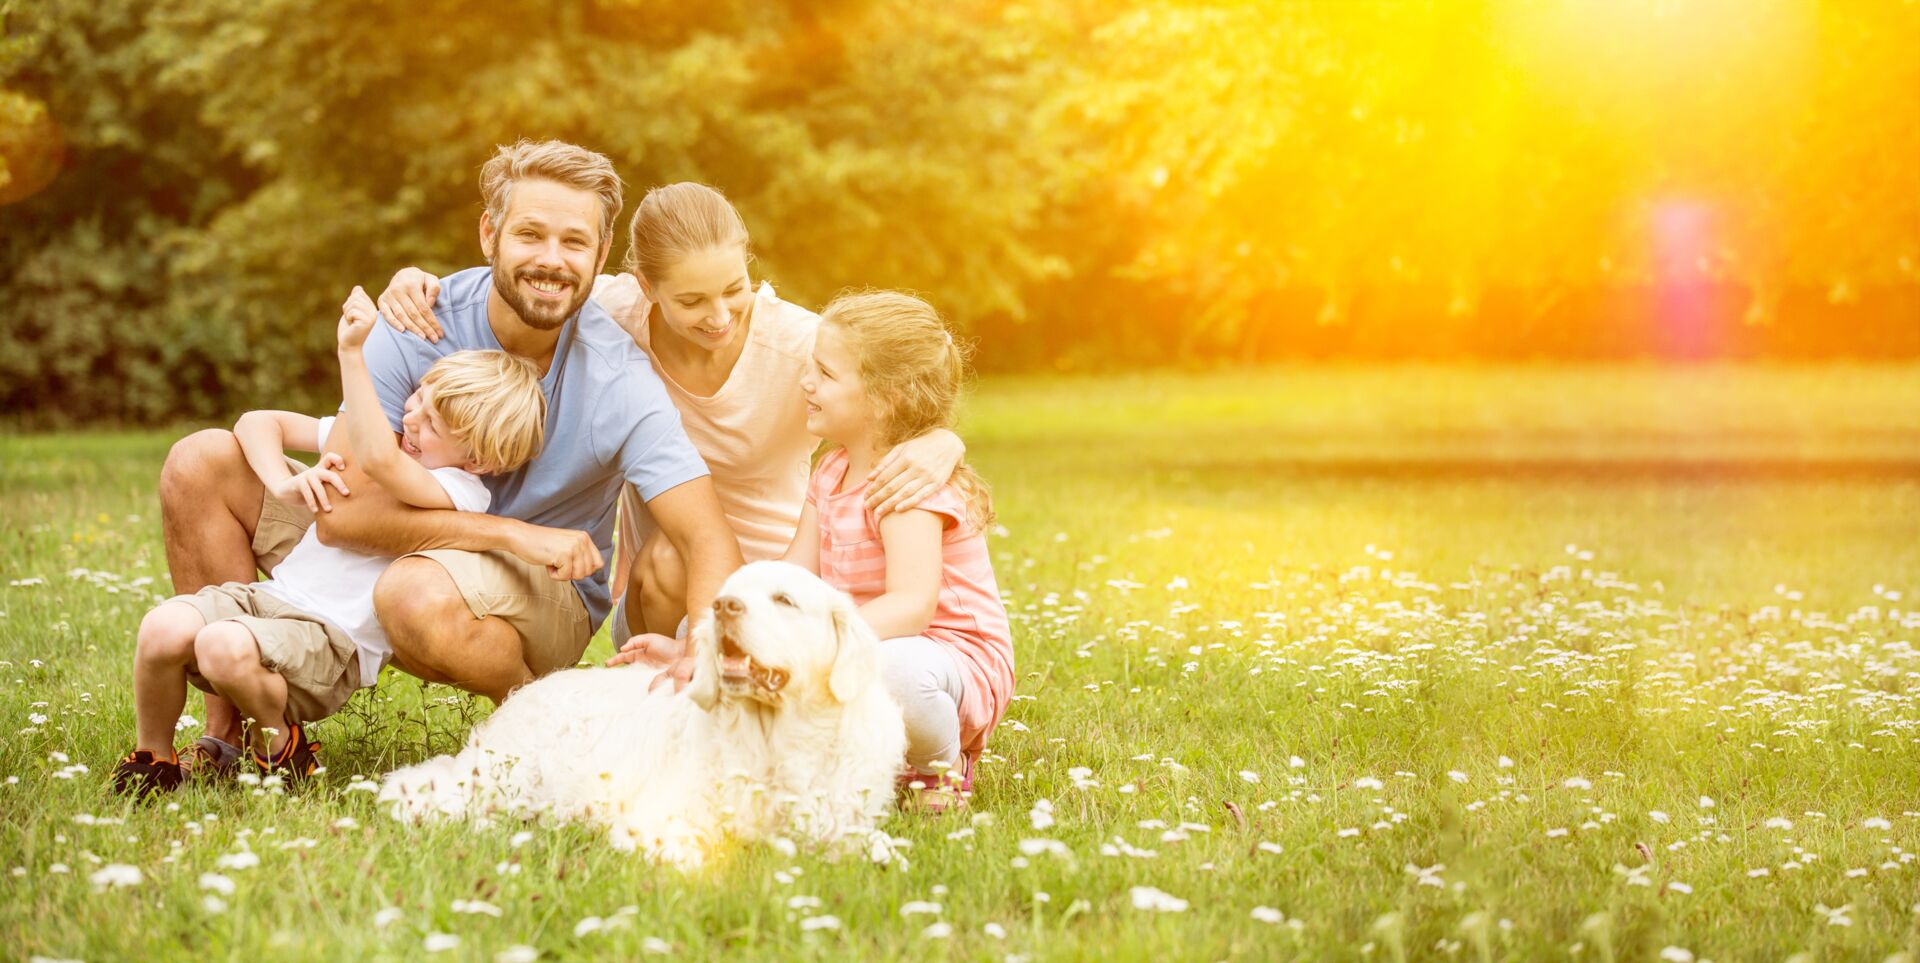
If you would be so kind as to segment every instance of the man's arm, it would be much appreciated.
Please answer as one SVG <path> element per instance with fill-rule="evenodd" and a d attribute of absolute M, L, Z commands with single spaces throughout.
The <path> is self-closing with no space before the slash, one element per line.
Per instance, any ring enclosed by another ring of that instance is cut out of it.
<path fill-rule="evenodd" d="M 722 582 L 743 563 L 737 539 L 726 520 L 710 476 L 701 476 L 674 487 L 646 502 L 649 514 L 686 564 L 687 582 L 686 608 L 690 627 L 711 616 L 712 604 Z"/>
<path fill-rule="evenodd" d="M 335 497 L 333 511 L 316 516 L 317 535 L 322 544 L 391 557 L 432 549 L 453 549 L 469 551 L 506 551 L 531 564 L 543 566 L 555 580 L 573 580 L 588 577 L 604 564 L 588 533 L 569 529 L 548 528 L 494 515 L 446 510 L 417 509 L 404 504 L 367 476 L 354 462 L 346 432 L 337 430 L 329 434 L 327 449 L 344 457 L 348 468 L 342 473 L 352 496 Z"/>

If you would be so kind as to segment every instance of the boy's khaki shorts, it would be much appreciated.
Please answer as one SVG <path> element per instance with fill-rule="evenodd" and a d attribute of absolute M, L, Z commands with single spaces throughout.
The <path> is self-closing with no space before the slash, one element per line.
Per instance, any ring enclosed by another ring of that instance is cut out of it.
<path fill-rule="evenodd" d="M 245 627 L 256 640 L 262 666 L 284 677 L 288 691 L 287 721 L 297 724 L 316 722 L 336 712 L 361 685 L 358 651 L 351 639 L 338 628 L 260 589 L 256 583 L 229 582 L 168 600 L 192 605 L 209 624 L 229 619 Z M 211 693 L 214 689 L 196 668 L 189 668 L 188 678 L 195 686 Z"/>
<path fill-rule="evenodd" d="M 523 644 L 523 659 L 536 677 L 577 664 L 593 635 L 586 607 L 570 582 L 551 579 L 544 570 L 505 552 L 473 552 L 438 549 L 412 553 L 439 563 L 448 572 L 475 618 L 500 618 L 516 631 Z M 298 543 L 313 519 L 305 510 L 292 508 L 267 494 L 257 522 L 252 547 L 259 568 L 268 575 Z"/>

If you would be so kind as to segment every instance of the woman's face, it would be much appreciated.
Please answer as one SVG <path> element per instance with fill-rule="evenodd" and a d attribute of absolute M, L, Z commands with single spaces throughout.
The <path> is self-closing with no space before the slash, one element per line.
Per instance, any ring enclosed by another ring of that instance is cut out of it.
<path fill-rule="evenodd" d="M 668 330 L 692 347 L 717 352 L 734 346 L 745 331 L 754 296 L 748 276 L 744 246 L 727 244 L 692 253 L 678 261 L 657 284 L 642 276 L 641 285 L 648 298 L 657 306 Z"/>

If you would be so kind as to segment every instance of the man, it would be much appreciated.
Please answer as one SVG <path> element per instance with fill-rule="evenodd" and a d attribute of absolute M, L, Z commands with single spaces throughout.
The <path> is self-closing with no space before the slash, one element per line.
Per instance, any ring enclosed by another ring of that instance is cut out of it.
<path fill-rule="evenodd" d="M 491 480 L 493 515 L 405 507 L 356 469 L 345 432 L 331 433 L 328 449 L 346 458 L 346 490 L 317 521 L 322 543 L 397 557 L 375 589 L 375 608 L 402 671 L 502 701 L 516 687 L 540 675 L 575 664 L 611 606 L 603 560 L 610 548 L 620 482 L 633 482 L 666 536 L 688 561 L 687 611 L 706 614 L 722 580 L 740 564 L 739 552 L 701 460 L 651 367 L 629 336 L 590 300 L 591 284 L 610 252 L 612 225 L 622 205 L 620 181 L 606 157 L 566 143 L 525 141 L 499 149 L 482 170 L 479 239 L 489 264 L 445 278 L 435 314 L 443 336 L 431 342 L 380 326 L 364 351 L 389 422 L 407 446 L 403 407 L 426 369 L 440 356 L 468 348 L 502 348 L 536 363 L 548 401 L 545 448 L 525 469 Z M 210 429 L 177 442 L 163 469 L 161 490 L 168 557 L 176 592 L 190 593 L 209 583 L 252 580 L 255 565 L 270 572 L 311 522 L 265 494 L 229 433 Z M 238 743 L 240 722 L 230 704 L 208 698 L 208 735 Z M 203 739 L 202 757 L 217 755 Z"/>

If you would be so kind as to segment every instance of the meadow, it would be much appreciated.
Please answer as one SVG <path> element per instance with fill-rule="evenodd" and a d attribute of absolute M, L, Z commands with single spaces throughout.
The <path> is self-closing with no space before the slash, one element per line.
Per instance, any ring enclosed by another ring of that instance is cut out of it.
<path fill-rule="evenodd" d="M 778 844 L 736 848 L 691 878 L 615 853 L 588 829 L 546 825 L 400 827 L 375 806 L 369 788 L 384 770 L 454 746 L 487 705 L 392 673 L 317 730 L 328 771 L 303 790 L 245 782 L 191 788 L 158 805 L 134 805 L 106 792 L 107 773 L 131 744 L 131 635 L 143 610 L 169 593 L 152 484 L 174 431 L 0 436 L 0 935 L 9 956 L 96 960 L 209 958 L 506 960 L 608 958 L 1100 960 L 1849 960 L 1920 959 L 1920 369 L 1909 366 L 1277 368 L 1214 374 L 1003 378 L 979 385 L 962 430 L 1000 510 L 994 558 L 1016 631 L 1020 694 L 991 744 L 969 812 L 891 820 L 907 859 L 883 866 Z M 179 741 L 198 734 L 193 703 Z"/>

